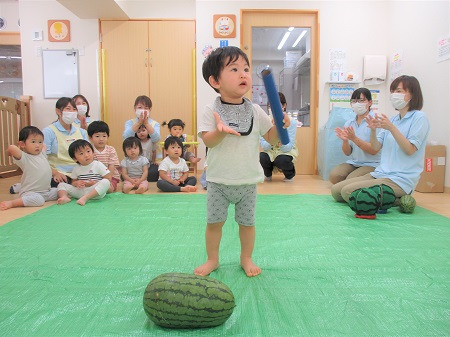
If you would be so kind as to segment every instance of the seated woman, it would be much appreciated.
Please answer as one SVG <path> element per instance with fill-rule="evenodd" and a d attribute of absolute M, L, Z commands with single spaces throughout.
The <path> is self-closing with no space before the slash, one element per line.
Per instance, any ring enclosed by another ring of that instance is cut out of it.
<path fill-rule="evenodd" d="M 70 183 L 71 179 L 71 173 L 76 164 L 70 156 L 68 150 L 70 144 L 77 139 L 88 139 L 86 130 L 75 126 L 74 122 L 77 117 L 77 109 L 74 101 L 68 97 L 61 97 L 56 103 L 56 112 L 58 119 L 47 127 L 43 129 L 44 141 L 49 162 L 52 169 L 52 177 L 51 186 L 56 187 L 61 182 L 65 182 Z"/>
<path fill-rule="evenodd" d="M 351 106 L 357 118 L 347 121 L 344 125 L 343 129 L 337 127 L 335 131 L 338 137 L 343 141 L 342 150 L 346 156 L 351 157 L 346 162 L 335 167 L 331 170 L 329 180 L 333 185 L 344 180 L 364 175 L 374 171 L 375 167 L 378 166 L 380 159 L 379 151 L 375 151 L 370 144 L 370 135 L 371 131 L 365 119 L 369 114 L 372 117 L 376 116 L 371 109 L 372 103 L 371 91 L 366 88 L 359 88 L 353 92 L 350 100 Z"/>
<path fill-rule="evenodd" d="M 423 105 L 423 98 L 419 82 L 415 77 L 404 75 L 397 78 L 391 83 L 390 90 L 391 94 L 390 98 L 392 105 L 399 113 L 389 119 L 386 115 L 367 116 L 366 120 L 371 131 L 370 136 L 371 147 L 375 150 L 382 150 L 379 164 L 374 171 L 363 176 L 345 180 L 332 186 L 331 192 L 335 200 L 348 202 L 352 192 L 358 189 L 384 184 L 392 188 L 397 198 L 412 193 L 419 180 L 424 164 L 425 149 L 430 127 L 428 120 L 424 112 L 420 111 Z M 376 129 L 382 129 L 377 136 Z"/>
<path fill-rule="evenodd" d="M 81 94 L 77 94 L 72 98 L 76 106 L 78 113 L 77 117 L 75 121 L 75 122 L 79 128 L 80 127 L 85 130 L 87 130 L 88 126 L 89 125 L 91 121 L 89 113 L 90 111 L 90 107 L 89 103 L 86 98 L 82 95 Z"/>
<path fill-rule="evenodd" d="M 137 132 L 143 124 L 147 130 L 151 140 L 153 144 L 153 149 L 156 149 L 158 147 L 158 143 L 160 139 L 160 124 L 149 117 L 152 106 L 152 100 L 147 96 L 138 96 L 135 101 L 134 106 L 135 113 L 136 117 L 127 121 L 126 121 L 123 134 L 123 139 L 130 137 L 134 137 Z M 155 163 L 151 163 L 149 167 L 148 172 L 147 180 L 151 182 L 156 182 L 159 178 L 158 165 Z"/>
<path fill-rule="evenodd" d="M 272 172 L 275 167 L 279 168 L 283 173 L 285 177 L 282 181 L 289 182 L 293 181 L 296 173 L 294 163 L 298 155 L 298 152 L 296 144 L 296 140 L 297 122 L 292 121 L 288 129 L 288 133 L 290 141 L 287 145 L 283 145 L 279 143 L 273 146 L 266 141 L 263 137 L 260 137 L 260 145 L 264 152 L 260 152 L 260 163 L 263 168 L 265 177 L 265 181 L 272 181 Z M 286 99 L 283 93 L 278 92 L 283 112 L 285 112 L 287 106 Z M 271 114 L 269 104 L 268 106 L 269 114 Z"/>

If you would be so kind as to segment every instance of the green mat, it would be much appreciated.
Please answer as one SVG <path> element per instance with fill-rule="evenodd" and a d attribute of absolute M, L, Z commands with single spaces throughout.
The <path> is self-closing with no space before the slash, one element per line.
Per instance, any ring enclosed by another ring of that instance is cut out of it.
<path fill-rule="evenodd" d="M 172 330 L 160 328 L 147 319 L 142 306 L 142 296 L 147 283 L 159 274 L 170 272 L 190 272 L 206 258 L 204 239 L 206 204 L 206 195 L 188 194 L 129 195 L 112 194 L 99 201 L 91 201 L 83 208 L 74 202 L 61 206 L 52 206 L 0 227 L 0 336 L 299 336 L 445 336 L 450 334 L 449 275 L 450 219 L 420 208 L 412 214 L 402 214 L 395 208 L 373 220 L 356 219 L 346 205 L 335 203 L 330 196 L 306 195 L 259 195 L 257 210 L 257 238 L 253 260 L 264 269 L 260 276 L 248 279 L 239 266 L 240 245 L 233 210 L 224 228 L 221 249 L 221 267 L 210 275 L 229 285 L 236 298 L 236 307 L 230 319 L 223 325 L 212 329 L 192 330 Z"/>

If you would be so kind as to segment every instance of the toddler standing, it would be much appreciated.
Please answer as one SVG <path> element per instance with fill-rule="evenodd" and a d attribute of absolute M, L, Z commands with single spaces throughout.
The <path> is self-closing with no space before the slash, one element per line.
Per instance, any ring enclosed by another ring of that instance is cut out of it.
<path fill-rule="evenodd" d="M 51 188 L 50 184 L 52 177 L 52 170 L 46 156 L 43 152 L 44 146 L 44 135 L 37 127 L 31 126 L 26 126 L 19 133 L 19 147 L 13 145 L 9 145 L 5 153 L 13 158 L 13 162 L 20 167 L 23 172 L 20 185 L 20 198 L 12 200 L 4 201 L 0 203 L 0 209 L 5 210 L 16 207 L 41 206 L 45 203 L 43 202 L 57 199 L 57 192 L 56 188 Z"/>
<path fill-rule="evenodd" d="M 105 196 L 110 186 L 111 173 L 104 164 L 94 159 L 94 150 L 92 144 L 85 140 L 80 139 L 73 142 L 69 147 L 68 151 L 71 158 L 77 163 L 72 172 L 72 180 L 71 184 L 61 182 L 58 186 L 58 198 L 57 203 L 60 205 L 70 202 L 72 197 L 77 198 L 77 204 L 84 206 L 89 199 L 100 199 Z"/>
<path fill-rule="evenodd" d="M 177 137 L 170 136 L 164 141 L 164 148 L 168 154 L 159 165 L 159 170 L 160 178 L 157 182 L 157 187 L 164 192 L 196 192 L 196 178 L 188 175 L 189 169 L 185 160 L 181 158 L 183 145 L 181 140 Z"/>
<path fill-rule="evenodd" d="M 252 255 L 255 239 L 255 228 L 256 184 L 263 181 L 263 171 L 259 161 L 259 137 L 263 136 L 271 144 L 276 144 L 279 140 L 275 126 L 273 126 L 269 117 L 258 105 L 254 104 L 244 96 L 252 87 L 251 73 L 247 56 L 243 51 L 236 47 L 216 48 L 203 63 L 203 76 L 205 80 L 214 90 L 220 94 L 213 103 L 207 107 L 199 126 L 199 134 L 208 148 L 207 193 L 207 214 L 206 241 L 207 261 L 195 269 L 194 274 L 206 276 L 219 267 L 219 249 L 223 226 L 227 218 L 229 203 L 235 204 L 235 219 L 239 226 L 239 233 L 241 244 L 240 264 L 247 276 L 255 276 L 261 274 L 261 269 L 252 261 Z M 285 113 L 284 118 L 285 127 L 290 126 L 290 120 Z"/>
<path fill-rule="evenodd" d="M 122 171 L 122 176 L 124 180 L 123 187 L 123 192 L 127 194 L 133 189 L 136 189 L 135 194 L 142 194 L 148 190 L 148 183 L 147 179 L 149 160 L 142 155 L 143 153 L 141 143 L 137 137 L 129 137 L 124 140 L 123 145 L 123 149 L 125 156 L 121 163 Z"/>

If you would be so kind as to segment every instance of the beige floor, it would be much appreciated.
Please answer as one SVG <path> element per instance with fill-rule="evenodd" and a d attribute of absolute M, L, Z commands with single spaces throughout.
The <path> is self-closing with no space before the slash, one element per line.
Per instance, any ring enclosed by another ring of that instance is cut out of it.
<path fill-rule="evenodd" d="M 273 176 L 273 181 L 271 182 L 258 185 L 258 192 L 261 194 L 297 194 L 301 193 L 324 194 L 329 194 L 331 184 L 318 176 L 300 175 L 296 176 L 294 181 L 287 183 L 282 181 L 283 176 L 278 174 Z M 450 193 L 423 193 L 415 192 L 414 195 L 418 205 L 425 208 L 450 218 Z M 8 222 L 32 213 L 40 209 L 39 207 L 23 207 L 21 208 L 16 208 L 5 211 L 0 211 L 0 226 Z M 20 181 L 20 176 L 6 178 L 0 178 L 0 201 L 13 199 L 19 196 L 9 194 L 9 188 L 12 184 Z M 157 188 L 155 183 L 150 183 L 148 194 L 161 193 Z M 197 184 L 198 193 L 205 193 L 200 184 Z M 56 202 L 48 202 L 42 207 L 46 207 Z"/>

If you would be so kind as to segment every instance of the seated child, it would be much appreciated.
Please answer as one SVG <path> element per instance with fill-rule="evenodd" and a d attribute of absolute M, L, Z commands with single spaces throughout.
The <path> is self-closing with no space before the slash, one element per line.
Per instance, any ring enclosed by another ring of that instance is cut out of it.
<path fill-rule="evenodd" d="M 68 151 L 71 158 L 77 163 L 72 172 L 72 184 L 60 183 L 58 186 L 58 198 L 57 203 L 60 205 L 70 202 L 72 197 L 77 198 L 77 204 L 84 206 L 87 201 L 91 199 L 100 199 L 104 197 L 110 187 L 111 174 L 104 164 L 94 159 L 94 150 L 92 144 L 85 140 L 79 139 L 70 144 Z"/>
<path fill-rule="evenodd" d="M 157 183 L 157 187 L 164 192 L 196 192 L 196 177 L 188 177 L 189 168 L 188 167 L 185 160 L 181 158 L 183 145 L 179 137 L 175 137 L 171 136 L 166 139 L 164 143 L 164 148 L 168 154 L 159 165 L 159 173 L 160 177 Z"/>
<path fill-rule="evenodd" d="M 141 143 L 137 137 L 127 137 L 123 143 L 123 149 L 125 156 L 121 163 L 122 171 L 122 176 L 124 180 L 123 189 L 123 193 L 128 194 L 132 189 L 136 189 L 135 194 L 142 194 L 148 190 L 148 183 L 147 179 L 149 162 L 148 159 L 143 156 L 143 151 Z"/>
<path fill-rule="evenodd" d="M 167 125 L 168 125 L 169 130 L 170 134 L 168 137 L 172 136 L 177 137 L 182 141 L 180 142 L 185 142 L 187 137 L 186 134 L 183 134 L 185 123 L 180 119 L 173 119 L 168 122 L 170 123 L 163 122 L 162 126 Z M 188 152 L 187 149 L 190 145 L 184 145 L 183 148 L 183 158 L 187 161 L 189 161 L 194 164 L 200 161 L 202 159 L 195 157 L 195 156 L 192 152 Z"/>
<path fill-rule="evenodd" d="M 52 177 L 52 170 L 45 154 L 44 145 L 43 141 L 44 137 L 43 133 L 37 128 L 33 126 L 25 126 L 19 133 L 19 147 L 10 144 L 5 153 L 13 158 L 13 162 L 19 166 L 23 172 L 20 185 L 20 198 L 12 200 L 4 201 L 0 203 L 0 209 L 5 210 L 16 207 L 42 206 L 44 202 L 57 199 L 57 192 L 56 188 L 51 188 L 50 184 Z"/>
<path fill-rule="evenodd" d="M 108 124 L 102 121 L 95 121 L 88 125 L 87 131 L 89 138 L 90 143 L 94 146 L 94 159 L 104 164 L 112 174 L 111 183 L 108 193 L 117 191 L 117 186 L 120 181 L 120 176 L 118 170 L 120 167 L 120 165 L 116 150 L 113 146 L 107 145 L 108 140 L 109 136 L 109 128 Z"/>
<path fill-rule="evenodd" d="M 155 164 L 156 164 L 156 147 L 157 143 L 153 143 L 151 140 L 150 136 L 147 129 L 144 125 L 141 125 L 136 133 L 135 132 L 135 137 L 139 139 L 141 143 L 143 151 L 143 156 L 147 158 L 149 160 L 150 164 L 150 165 Z"/>

